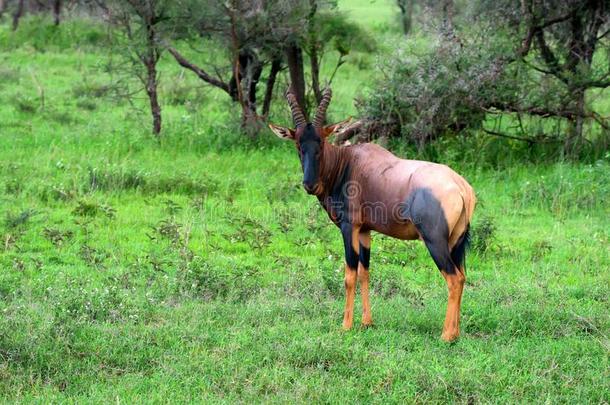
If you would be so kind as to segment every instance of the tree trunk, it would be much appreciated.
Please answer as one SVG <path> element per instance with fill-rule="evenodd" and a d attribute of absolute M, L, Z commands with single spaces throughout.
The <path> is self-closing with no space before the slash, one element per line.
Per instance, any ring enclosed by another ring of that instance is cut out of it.
<path fill-rule="evenodd" d="M 256 115 L 256 90 L 262 71 L 263 67 L 255 51 L 249 49 L 239 50 L 237 65 L 233 69 L 233 74 L 229 82 L 229 93 L 234 101 L 238 101 Z M 240 92 L 243 93 L 240 97 Z"/>
<path fill-rule="evenodd" d="M 243 70 L 243 73 L 239 72 L 239 79 L 237 82 L 238 97 L 242 108 L 242 128 L 245 134 L 252 138 L 256 137 L 260 129 L 260 123 L 256 108 L 256 87 L 262 71 L 262 67 L 256 59 L 252 58 L 248 60 L 247 68 L 238 66 L 237 70 Z"/>
<path fill-rule="evenodd" d="M 399 7 L 401 11 L 401 19 L 403 31 L 404 35 L 408 35 L 412 28 L 412 17 L 414 4 L 414 0 L 398 0 L 397 2 Z"/>
<path fill-rule="evenodd" d="M 566 138 L 564 145 L 564 153 L 569 156 L 576 157 L 580 152 L 584 142 L 583 133 L 585 110 L 585 93 L 584 89 L 579 89 L 573 92 L 573 96 L 575 101 L 575 110 L 576 116 L 571 121 L 571 125 L 570 132 Z"/>
<path fill-rule="evenodd" d="M 146 91 L 149 98 L 152 117 L 153 119 L 153 132 L 157 137 L 160 135 L 162 122 L 161 109 L 158 100 L 158 86 L 157 77 L 156 64 L 153 60 L 149 60 L 146 65 L 147 71 L 147 76 Z"/>
<path fill-rule="evenodd" d="M 60 23 L 61 5 L 61 0 L 54 0 L 53 5 L 53 9 L 54 23 L 57 27 Z"/>
<path fill-rule="evenodd" d="M 250 111 L 255 117 L 257 116 L 256 93 L 257 86 L 261 76 L 263 67 L 256 54 L 252 52 L 249 62 L 242 80 L 245 80 L 245 84 L 244 87 L 246 91 L 246 95 L 245 99 L 247 106 Z"/>
<path fill-rule="evenodd" d="M 263 117 L 267 118 L 269 113 L 271 103 L 275 84 L 278 74 L 281 68 L 281 58 L 277 57 L 273 59 L 266 85 L 265 94 L 263 102 L 262 113 Z"/>
<path fill-rule="evenodd" d="M 568 90 L 574 100 L 575 112 L 576 116 L 571 123 L 572 125 L 570 133 L 566 140 L 564 147 L 564 152 L 568 155 L 575 157 L 580 153 L 585 141 L 583 134 L 583 129 L 586 111 L 586 88 L 578 88 L 578 81 L 585 79 L 582 75 L 582 67 L 586 65 L 586 70 L 590 71 L 593 56 L 596 47 L 597 37 L 597 32 L 602 23 L 602 19 L 597 17 L 599 11 L 595 6 L 594 10 L 586 10 L 582 12 L 574 12 L 569 20 L 571 37 L 568 46 L 569 52 L 563 68 L 570 72 L 570 81 L 573 86 L 568 85 Z M 591 12 L 595 16 L 588 24 L 586 12 Z"/>
<path fill-rule="evenodd" d="M 289 70 L 292 91 L 294 92 L 296 98 L 306 117 L 308 116 L 308 110 L 305 101 L 305 83 L 302 50 L 298 44 L 292 42 L 285 51 L 287 63 Z"/>
<path fill-rule="evenodd" d="M 233 76 L 229 84 L 229 90 L 232 97 L 236 97 L 236 101 L 240 104 L 242 111 L 242 129 L 249 135 L 254 136 L 256 133 L 256 124 L 258 120 L 256 112 L 251 110 L 250 100 L 244 97 L 244 89 L 242 85 L 243 74 L 247 71 L 251 56 L 247 49 L 243 51 L 237 31 L 237 27 L 238 23 L 234 12 L 235 7 L 231 8 L 227 7 L 226 10 L 230 19 L 230 31 L 232 46 L 232 72 Z M 233 6 L 235 6 L 235 2 L 232 2 Z M 245 92 L 249 92 L 248 87 Z"/>
<path fill-rule="evenodd" d="M 13 16 L 12 28 L 14 32 L 15 31 L 16 31 L 18 27 L 20 19 L 22 16 L 24 11 L 25 5 L 25 0 L 19 0 L 18 3 L 17 8 Z"/>
<path fill-rule="evenodd" d="M 153 132 L 158 138 L 160 135 L 162 123 L 161 108 L 158 101 L 158 83 L 156 66 L 160 58 L 160 51 L 158 47 L 155 26 L 155 19 L 157 18 L 154 13 L 154 9 L 151 8 L 150 13 L 143 17 L 147 35 L 147 47 L 145 55 L 141 59 L 145 66 L 147 74 L 146 81 L 146 91 L 149 98 L 152 117 L 153 119 Z"/>
<path fill-rule="evenodd" d="M 442 6 L 443 16 L 443 30 L 446 36 L 451 39 L 455 38 L 454 26 L 453 23 L 454 11 L 454 7 L 453 0 L 443 0 Z"/>
<path fill-rule="evenodd" d="M 322 93 L 320 87 L 319 75 L 320 69 L 320 57 L 318 53 L 318 42 L 317 31 L 315 25 L 315 17 L 317 10 L 317 0 L 310 0 L 310 11 L 308 17 L 309 52 L 312 81 L 312 89 L 314 93 L 316 104 L 320 103 L 322 99 Z"/>
<path fill-rule="evenodd" d="M 310 58 L 312 81 L 312 88 L 315 96 L 316 104 L 320 103 L 322 99 L 322 92 L 320 88 L 319 75 L 320 68 L 319 63 L 317 48 L 316 44 L 312 44 L 310 51 Z"/>
<path fill-rule="evenodd" d="M 6 6 L 6 1 L 4 0 L 0 0 L 0 19 L 1 19 L 4 13 Z"/>

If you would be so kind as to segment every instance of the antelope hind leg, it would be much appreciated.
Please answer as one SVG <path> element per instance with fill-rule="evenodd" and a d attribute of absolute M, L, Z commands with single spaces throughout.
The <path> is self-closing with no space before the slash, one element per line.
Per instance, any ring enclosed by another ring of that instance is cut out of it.
<path fill-rule="evenodd" d="M 372 319 L 372 314 L 370 306 L 369 293 L 369 274 L 370 252 L 370 232 L 361 232 L 359 235 L 359 254 L 358 277 L 360 285 L 360 289 L 362 300 L 362 325 L 366 327 L 371 326 L 373 322 Z"/>

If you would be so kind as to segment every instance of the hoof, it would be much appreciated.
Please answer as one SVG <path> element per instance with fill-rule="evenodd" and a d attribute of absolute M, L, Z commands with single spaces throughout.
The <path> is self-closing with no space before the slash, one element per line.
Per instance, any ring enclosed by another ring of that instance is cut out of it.
<path fill-rule="evenodd" d="M 445 332 L 441 335 L 441 339 L 446 342 L 449 343 L 456 341 L 459 337 L 459 332 Z"/>
<path fill-rule="evenodd" d="M 374 325 L 372 321 L 365 322 L 363 321 L 361 325 L 363 329 L 365 329 L 372 328 Z"/>

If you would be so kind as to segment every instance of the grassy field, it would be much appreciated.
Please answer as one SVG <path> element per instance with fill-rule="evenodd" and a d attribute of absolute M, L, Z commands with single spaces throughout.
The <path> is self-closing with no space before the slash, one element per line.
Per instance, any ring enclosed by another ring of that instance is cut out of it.
<path fill-rule="evenodd" d="M 564 163 L 542 166 L 520 163 L 493 168 L 460 155 L 442 154 L 439 160 L 449 163 L 472 183 L 478 198 L 462 313 L 462 339 L 451 345 L 439 340 L 446 302 L 446 286 L 423 245 L 374 235 L 371 268 L 373 328 L 341 332 L 343 294 L 341 237 L 316 201 L 299 188 L 301 175 L 294 148 L 270 135 L 257 142 L 240 141 L 236 128 L 237 112 L 222 95 L 203 88 L 167 60 L 163 62 L 164 137 L 159 143 L 150 136 L 148 116 L 123 101 L 109 101 L 106 86 L 110 79 L 101 69 L 107 56 L 93 30 L 68 49 L 62 46 L 72 31 L 84 30 L 81 23 L 68 23 L 53 33 L 50 42 L 38 43 L 40 28 L 25 23 L 20 37 L 13 37 L 5 26 L 0 27 L 0 287 L 0 397 L 3 402 L 213 402 L 487 402 L 606 403 L 610 402 L 609 335 L 610 250 L 608 225 L 609 159 L 590 164 Z M 353 111 L 350 96 L 360 90 L 374 69 L 374 57 L 367 64 L 350 63 L 337 80 L 337 96 L 329 111 L 336 120 Z M 361 19 L 367 6 L 374 10 L 387 3 L 354 1 L 354 18 Z M 286 124 L 285 111 L 277 112 L 274 119 Z M 376 10 L 375 19 L 383 20 L 386 11 Z"/>

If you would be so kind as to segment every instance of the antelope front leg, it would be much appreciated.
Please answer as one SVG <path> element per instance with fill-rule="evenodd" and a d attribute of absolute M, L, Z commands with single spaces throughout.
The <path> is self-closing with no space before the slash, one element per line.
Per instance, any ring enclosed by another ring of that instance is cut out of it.
<path fill-rule="evenodd" d="M 345 270 L 345 284 L 346 298 L 344 312 L 343 322 L 342 326 L 344 330 L 348 330 L 352 328 L 353 323 L 354 305 L 356 289 L 357 273 L 357 268 L 352 268 L 346 263 Z"/>
<path fill-rule="evenodd" d="M 455 274 L 450 274 L 443 271 L 442 273 L 447 283 L 448 289 L 448 300 L 446 316 L 444 324 L 443 331 L 441 338 L 446 341 L 450 342 L 458 338 L 460 333 L 460 314 L 461 300 L 465 279 L 464 267 L 456 267 Z"/>
<path fill-rule="evenodd" d="M 373 324 L 369 298 L 369 274 L 370 252 L 370 232 L 360 232 L 359 237 L 359 254 L 358 277 L 360 285 L 360 289 L 362 298 L 362 325 L 366 327 Z"/>
<path fill-rule="evenodd" d="M 358 228 L 348 223 L 343 223 L 341 226 L 341 231 L 343 236 L 345 251 L 345 276 L 344 280 L 345 284 L 346 297 L 343 322 L 343 329 L 348 330 L 352 328 L 353 322 L 354 305 L 358 272 L 359 253 Z"/>

